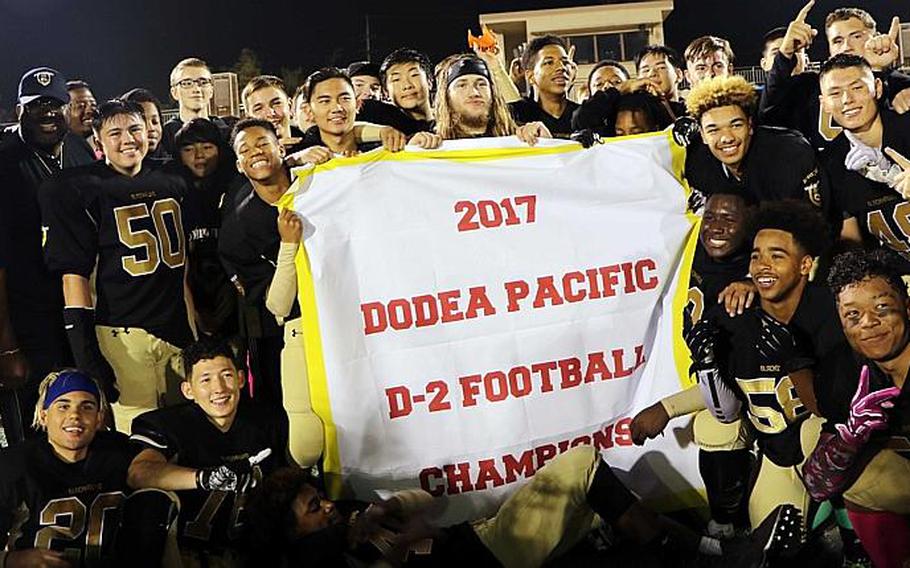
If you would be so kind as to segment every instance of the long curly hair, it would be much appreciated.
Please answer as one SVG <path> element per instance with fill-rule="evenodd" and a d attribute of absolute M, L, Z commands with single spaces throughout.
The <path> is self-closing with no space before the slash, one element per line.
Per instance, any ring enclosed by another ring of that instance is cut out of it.
<path fill-rule="evenodd" d="M 437 66 L 436 73 L 439 87 L 435 102 L 436 133 L 444 139 L 456 139 L 472 137 L 464 129 L 460 121 L 460 116 L 451 108 L 448 98 L 448 87 L 445 80 L 449 70 L 454 64 L 468 58 L 477 58 L 472 54 L 459 54 L 448 57 Z M 495 82 L 490 81 L 491 95 L 491 105 L 485 135 L 494 137 L 514 135 L 517 127 L 506 102 Z"/>

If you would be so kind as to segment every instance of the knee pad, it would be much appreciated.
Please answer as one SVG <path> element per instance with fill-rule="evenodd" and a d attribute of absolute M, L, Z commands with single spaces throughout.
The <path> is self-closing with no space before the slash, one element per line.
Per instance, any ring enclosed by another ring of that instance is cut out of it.
<path fill-rule="evenodd" d="M 750 449 L 752 444 L 747 431 L 740 419 L 728 424 L 720 423 L 708 410 L 703 410 L 696 415 L 693 427 L 695 441 L 699 448 L 707 452 L 716 451 Z"/>

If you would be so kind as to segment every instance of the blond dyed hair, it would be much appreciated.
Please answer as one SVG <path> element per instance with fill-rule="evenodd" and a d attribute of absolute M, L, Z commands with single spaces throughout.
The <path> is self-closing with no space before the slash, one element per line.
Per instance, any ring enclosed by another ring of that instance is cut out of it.
<path fill-rule="evenodd" d="M 436 120 L 436 133 L 445 140 L 458 139 L 472 137 L 463 130 L 459 117 L 449 105 L 448 96 L 448 85 L 446 80 L 449 70 L 455 63 L 468 58 L 477 58 L 472 53 L 450 56 L 437 65 L 436 74 L 438 88 L 434 108 Z M 512 116 L 507 103 L 491 76 L 489 80 L 491 93 L 491 105 L 485 135 L 496 137 L 513 135 L 517 131 L 517 126 Z"/>
<path fill-rule="evenodd" d="M 753 115 L 757 99 L 754 86 L 741 76 L 734 75 L 723 77 L 717 77 L 705 80 L 693 87 L 686 100 L 686 106 L 689 113 L 699 122 L 704 113 L 715 108 L 727 106 L 739 106 L 748 117 Z"/>
<path fill-rule="evenodd" d="M 70 372 L 78 372 L 84 374 L 83 372 L 73 368 L 67 368 L 49 373 L 41 382 L 38 387 L 39 397 L 34 410 L 32 426 L 39 430 L 45 430 L 46 426 L 41 422 L 41 412 L 44 408 L 47 392 L 52 384 L 64 374 Z M 103 414 L 107 411 L 108 405 L 104 392 L 96 379 L 89 377 L 95 385 L 98 390 L 99 396 L 99 412 Z"/>

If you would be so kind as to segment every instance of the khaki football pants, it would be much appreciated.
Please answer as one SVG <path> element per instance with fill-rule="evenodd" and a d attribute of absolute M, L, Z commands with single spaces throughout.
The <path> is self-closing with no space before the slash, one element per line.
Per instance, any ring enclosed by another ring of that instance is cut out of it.
<path fill-rule="evenodd" d="M 890 449 L 882 449 L 866 466 L 860 476 L 844 494 L 844 498 L 852 503 L 873 511 L 889 512 L 904 515 L 910 515 L 910 461 Z"/>
<path fill-rule="evenodd" d="M 284 326 L 284 347 L 281 353 L 281 381 L 284 407 L 289 419 L 289 452 L 298 465 L 305 468 L 313 466 L 324 452 L 324 430 L 322 421 L 313 411 L 310 394 L 301 323 L 301 317 L 286 322 Z"/>
<path fill-rule="evenodd" d="M 592 446 L 578 446 L 553 459 L 535 474 L 532 479 L 507 499 L 494 517 L 474 523 L 473 528 L 482 542 L 506 568 L 516 567 L 525 568 L 536 567 L 566 551 L 578 542 L 600 522 L 587 502 L 587 494 L 601 459 Z"/>
<path fill-rule="evenodd" d="M 184 401 L 180 388 L 183 373 L 180 359 L 181 349 L 138 328 L 96 326 L 96 333 L 102 354 L 112 367 L 120 394 L 119 401 L 111 405 L 117 430 L 130 435 L 132 419 L 145 412 Z"/>
<path fill-rule="evenodd" d="M 701 410 L 696 414 L 693 426 L 694 440 L 700 449 L 709 452 L 737 450 L 752 448 L 753 444 L 751 433 L 741 418 L 731 423 L 721 423 L 707 410 Z"/>
<path fill-rule="evenodd" d="M 816 447 L 825 419 L 813 415 L 799 423 L 801 445 L 803 457 L 802 462 L 794 466 L 782 467 L 775 464 L 766 456 L 762 456 L 758 476 L 751 491 L 748 506 L 751 527 L 756 527 L 781 504 L 792 504 L 802 513 L 804 531 L 809 522 L 811 498 L 803 482 L 800 474 L 803 464 Z"/>

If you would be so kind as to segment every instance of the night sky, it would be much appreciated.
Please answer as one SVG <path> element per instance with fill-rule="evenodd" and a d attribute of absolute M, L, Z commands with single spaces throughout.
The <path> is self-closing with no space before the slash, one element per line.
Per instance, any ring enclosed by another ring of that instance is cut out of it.
<path fill-rule="evenodd" d="M 149 87 L 163 100 L 167 100 L 167 77 L 172 64 L 186 56 L 199 56 L 208 61 L 215 71 L 229 69 L 244 46 L 253 49 L 260 57 L 264 71 L 278 73 L 282 67 L 301 67 L 308 72 L 326 64 L 342 65 L 366 57 L 366 14 L 370 15 L 372 59 L 379 60 L 394 47 L 409 45 L 425 51 L 435 60 L 465 48 L 465 29 L 478 29 L 478 13 L 607 3 L 578 0 L 472 0 L 408 2 L 347 0 L 280 2 L 225 0 L 0 0 L 0 43 L 3 57 L 0 66 L 0 108 L 9 110 L 14 104 L 18 79 L 26 69 L 41 65 L 56 67 L 69 78 L 81 78 L 92 83 L 97 98 L 109 98 L 137 86 Z M 668 44 L 680 50 L 693 38 L 708 32 L 730 38 L 737 56 L 737 65 L 756 65 L 760 55 L 762 33 L 775 26 L 786 25 L 804 2 L 789 0 L 676 0 L 674 11 L 664 23 Z M 853 5 L 862 5 L 886 30 L 892 15 L 910 18 L 910 2 L 894 0 L 856 0 Z M 820 30 L 826 12 L 845 4 L 831 0 L 819 0 L 808 20 Z M 822 39 L 814 44 L 813 59 L 824 57 L 826 50 Z"/>

